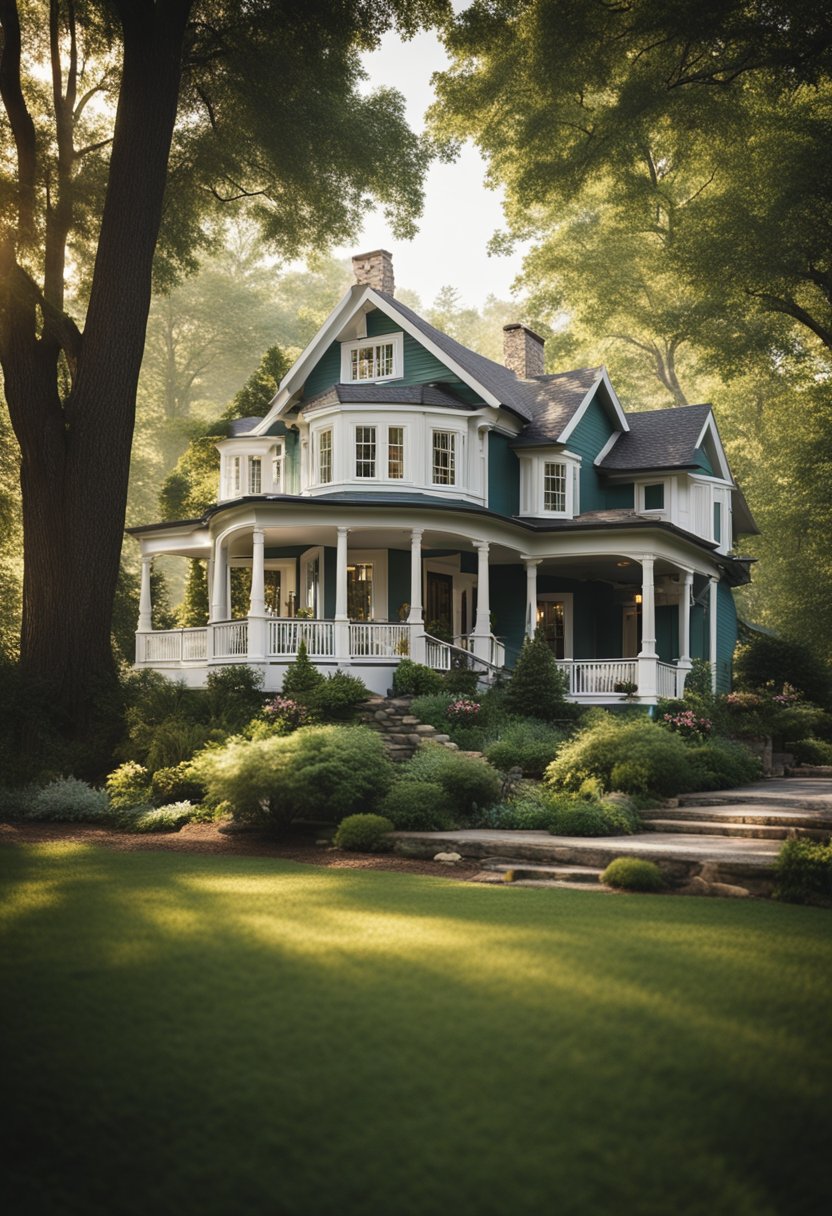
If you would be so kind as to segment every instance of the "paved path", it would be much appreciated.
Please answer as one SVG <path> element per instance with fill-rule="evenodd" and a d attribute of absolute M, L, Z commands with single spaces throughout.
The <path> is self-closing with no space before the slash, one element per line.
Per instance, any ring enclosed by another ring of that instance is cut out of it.
<path fill-rule="evenodd" d="M 733 789 L 682 795 L 679 800 L 680 805 L 727 805 L 739 803 L 752 803 L 772 809 L 776 807 L 795 807 L 822 810 L 832 810 L 832 778 L 771 778 Z"/>

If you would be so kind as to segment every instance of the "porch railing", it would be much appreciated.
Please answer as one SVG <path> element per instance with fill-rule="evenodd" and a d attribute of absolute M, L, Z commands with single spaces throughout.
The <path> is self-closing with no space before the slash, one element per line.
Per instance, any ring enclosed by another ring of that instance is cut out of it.
<path fill-rule="evenodd" d="M 354 622 L 349 625 L 349 647 L 351 656 L 362 657 L 400 658 L 409 656 L 410 650 L 410 627 L 407 623 Z"/>
<path fill-rule="evenodd" d="M 269 657 L 296 657 L 301 641 L 305 643 L 309 657 L 331 657 L 335 655 L 334 632 L 334 625 L 331 621 L 291 618 L 281 619 L 268 620 L 268 646 L 267 653 Z"/>
<path fill-rule="evenodd" d="M 569 677 L 569 693 L 576 696 L 585 695 L 616 695 L 615 685 L 623 683 L 638 684 L 638 664 L 636 660 L 558 660 L 558 665 Z"/>
<path fill-rule="evenodd" d="M 674 699 L 683 695 L 685 677 L 686 672 L 673 665 L 658 661 L 657 666 L 657 690 L 659 698 L 669 698 Z"/>
<path fill-rule="evenodd" d="M 207 627 L 178 630 L 171 630 L 140 634 L 137 643 L 137 660 L 145 663 L 162 662 L 194 662 L 205 661 L 207 657 Z"/>
<path fill-rule="evenodd" d="M 213 653 L 215 658 L 235 658 L 246 657 L 248 652 L 248 620 L 238 620 L 215 624 L 211 627 L 213 632 Z"/>

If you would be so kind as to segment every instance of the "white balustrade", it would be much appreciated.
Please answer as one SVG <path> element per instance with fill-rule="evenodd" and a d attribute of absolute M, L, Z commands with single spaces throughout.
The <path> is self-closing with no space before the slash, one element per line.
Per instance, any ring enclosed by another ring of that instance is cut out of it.
<path fill-rule="evenodd" d="M 213 635 L 213 653 L 215 658 L 231 658 L 246 657 L 248 649 L 248 620 L 239 620 L 221 623 L 212 625 Z"/>
<path fill-rule="evenodd" d="M 426 665 L 436 670 L 447 671 L 451 669 L 451 648 L 448 644 L 427 635 L 426 640 Z"/>
<path fill-rule="evenodd" d="M 615 685 L 626 683 L 638 684 L 638 669 L 637 660 L 617 660 L 558 660 L 558 666 L 569 676 L 569 691 L 571 695 L 617 695 Z"/>
<path fill-rule="evenodd" d="M 182 643 L 181 630 L 169 630 L 137 635 L 137 660 L 146 663 L 180 661 L 182 656 Z"/>
<path fill-rule="evenodd" d="M 681 674 L 675 665 L 659 662 L 657 666 L 657 689 L 659 697 L 674 699 L 682 694 L 678 689 L 677 676 Z M 682 689 L 684 686 L 684 675 L 682 681 Z"/>
<path fill-rule="evenodd" d="M 295 618 L 271 618 L 268 622 L 268 648 L 267 653 L 269 657 L 296 657 L 301 641 L 305 643 L 307 652 L 310 657 L 331 657 L 335 654 L 333 622 Z"/>
<path fill-rule="evenodd" d="M 410 625 L 402 623 L 363 622 L 352 622 L 349 627 L 349 645 L 351 657 L 372 657 L 395 658 L 407 657 L 410 652 Z"/>
<path fill-rule="evenodd" d="M 208 629 L 203 627 L 186 629 L 182 630 L 182 661 L 205 661 L 207 657 Z"/>

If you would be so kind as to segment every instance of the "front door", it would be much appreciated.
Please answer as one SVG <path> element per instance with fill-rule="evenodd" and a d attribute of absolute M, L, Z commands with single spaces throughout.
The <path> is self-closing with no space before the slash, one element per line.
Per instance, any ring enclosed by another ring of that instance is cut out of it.
<path fill-rule="evenodd" d="M 426 619 L 426 629 L 429 634 L 439 637 L 443 640 L 453 640 L 453 576 L 428 571 L 427 576 Z"/>
<path fill-rule="evenodd" d="M 566 628 L 565 607 L 563 600 L 546 599 L 538 601 L 537 620 L 537 628 L 543 635 L 556 659 L 563 659 L 565 655 Z"/>

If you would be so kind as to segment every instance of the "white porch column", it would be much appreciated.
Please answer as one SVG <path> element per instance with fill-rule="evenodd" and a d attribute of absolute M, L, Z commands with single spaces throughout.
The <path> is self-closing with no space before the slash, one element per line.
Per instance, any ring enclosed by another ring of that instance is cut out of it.
<path fill-rule="evenodd" d="M 477 614 L 472 638 L 474 655 L 487 661 L 491 661 L 492 637 L 490 619 L 489 558 L 489 542 L 475 540 L 474 545 L 477 550 L 478 558 L 477 585 Z"/>
<path fill-rule="evenodd" d="M 658 682 L 656 644 L 654 573 L 654 555 L 641 555 L 642 572 L 642 642 L 638 657 L 638 671 L 639 697 L 656 699 Z"/>
<path fill-rule="evenodd" d="M 206 561 L 206 597 L 208 608 L 208 623 L 210 624 L 212 620 L 212 602 L 213 572 L 214 562 L 213 557 L 208 557 Z"/>
<path fill-rule="evenodd" d="M 712 576 L 709 581 L 709 603 L 708 608 L 709 630 L 709 658 L 711 666 L 711 682 L 712 690 L 715 694 L 717 690 L 717 627 L 718 623 L 717 600 L 718 579 Z"/>
<path fill-rule="evenodd" d="M 264 571 L 264 531 L 256 527 L 252 533 L 252 568 L 250 594 L 248 632 L 248 658 L 255 660 L 265 660 L 266 638 Z"/>
<path fill-rule="evenodd" d="M 411 529 L 411 574 L 410 607 L 407 620 L 410 627 L 410 657 L 416 662 L 425 663 L 426 649 L 422 597 L 422 529 Z"/>
<path fill-rule="evenodd" d="M 221 542 L 217 540 L 214 548 L 212 589 L 211 594 L 211 620 L 214 624 L 227 618 L 227 582 L 226 555 Z"/>
<path fill-rule="evenodd" d="M 693 571 L 685 570 L 683 578 L 683 585 L 680 593 L 678 631 L 679 637 L 679 655 L 677 667 L 682 674 L 677 680 L 677 695 L 681 695 L 684 686 L 679 687 L 679 681 L 686 678 L 685 673 L 691 668 L 690 647 L 690 624 L 691 600 L 693 581 Z"/>
<path fill-rule="evenodd" d="M 540 559 L 523 558 L 526 571 L 526 601 L 526 616 L 525 635 L 530 639 L 534 637 L 537 621 L 537 569 L 540 563 Z"/>
<path fill-rule="evenodd" d="M 348 577 L 348 536 L 349 530 L 345 527 L 337 527 L 336 567 L 336 589 L 334 629 L 335 658 L 340 663 L 348 663 L 350 658 L 347 581 Z"/>
<path fill-rule="evenodd" d="M 141 563 L 141 580 L 139 614 L 137 628 L 137 632 L 148 632 L 152 630 L 152 606 L 151 583 L 152 558 L 148 556 L 142 556 Z"/>

